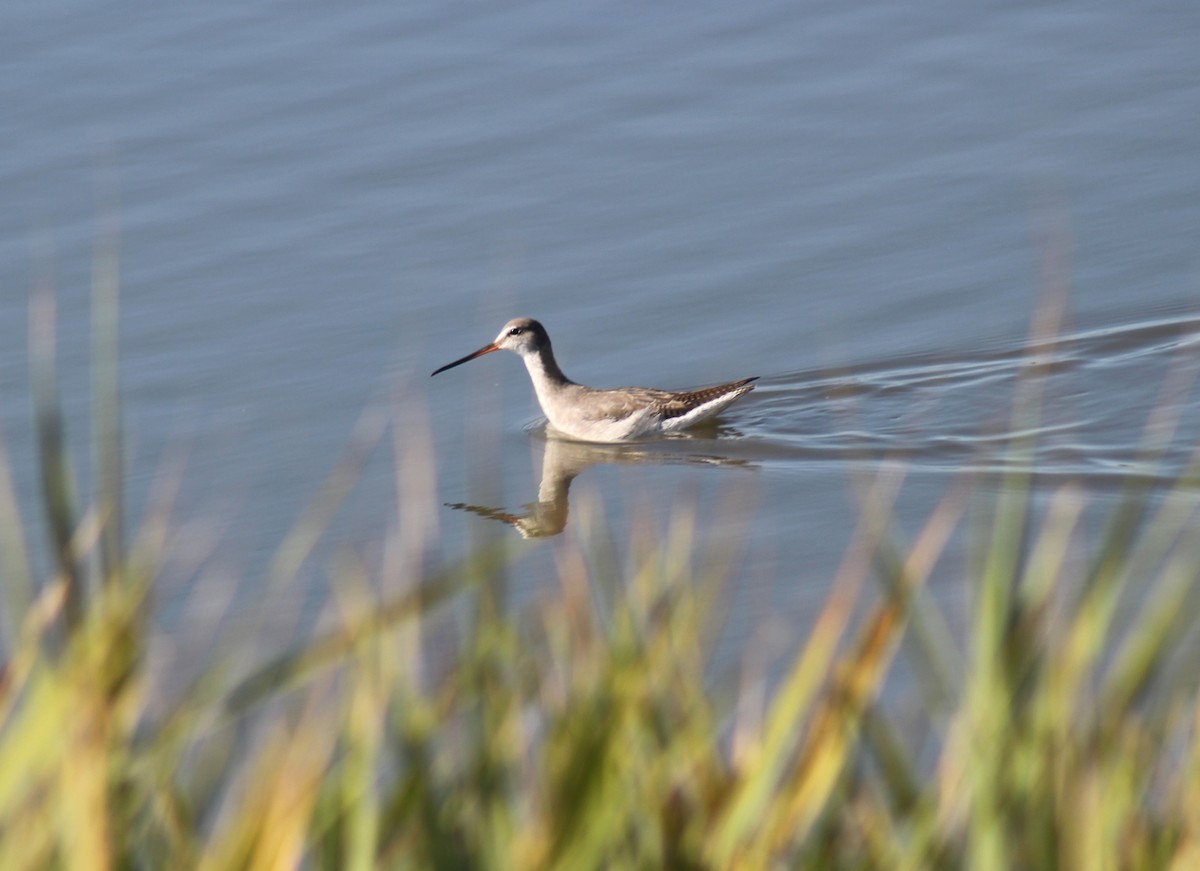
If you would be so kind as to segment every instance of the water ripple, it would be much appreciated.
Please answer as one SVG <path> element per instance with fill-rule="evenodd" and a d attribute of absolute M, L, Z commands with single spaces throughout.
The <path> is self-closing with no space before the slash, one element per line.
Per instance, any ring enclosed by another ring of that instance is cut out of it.
<path fill-rule="evenodd" d="M 1200 435 L 1200 415 L 1193 388 L 1200 362 L 1200 315 L 1187 314 L 1077 331 L 1050 341 L 1029 340 L 997 348 L 941 354 L 931 353 L 856 363 L 836 370 L 802 370 L 769 378 L 736 413 L 736 424 L 766 457 L 803 463 L 899 460 L 920 468 L 945 471 L 991 471 L 1024 466 L 1048 477 L 1083 477 L 1099 483 L 1176 476 L 1187 463 Z M 1148 434 L 1166 443 L 1159 462 L 1152 465 L 1143 460 Z M 1015 418 L 1015 399 L 1024 384 L 1038 395 L 1037 402 Z M 1171 429 L 1147 430 L 1152 415 L 1171 424 Z"/>

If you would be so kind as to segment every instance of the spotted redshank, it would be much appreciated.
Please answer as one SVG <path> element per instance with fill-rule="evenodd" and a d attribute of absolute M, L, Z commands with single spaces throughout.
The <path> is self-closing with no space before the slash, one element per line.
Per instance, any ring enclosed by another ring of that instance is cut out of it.
<path fill-rule="evenodd" d="M 475 352 L 435 370 L 434 375 L 494 351 L 509 350 L 521 356 L 530 375 L 540 406 L 554 429 L 572 438 L 594 442 L 622 442 L 679 431 L 711 418 L 754 387 L 755 377 L 711 387 L 681 392 L 639 387 L 597 389 L 578 384 L 566 377 L 556 362 L 547 331 L 538 321 L 528 318 L 517 318 L 507 323 L 494 341 Z"/>

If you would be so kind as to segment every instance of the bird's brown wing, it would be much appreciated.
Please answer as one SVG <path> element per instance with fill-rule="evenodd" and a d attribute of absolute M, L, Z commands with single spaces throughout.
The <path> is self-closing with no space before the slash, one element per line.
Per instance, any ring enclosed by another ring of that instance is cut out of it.
<path fill-rule="evenodd" d="M 586 416 L 594 420 L 620 420 L 633 415 L 644 409 L 650 409 L 667 419 L 681 416 L 706 403 L 731 393 L 749 390 L 747 386 L 758 379 L 754 377 L 743 380 L 687 392 L 676 392 L 654 388 L 634 387 L 614 389 L 589 389 L 585 407 Z"/>
<path fill-rule="evenodd" d="M 665 397 L 654 404 L 664 418 L 674 418 L 688 413 L 698 407 L 732 393 L 743 393 L 751 389 L 748 385 L 757 380 L 758 376 L 738 381 L 681 393 L 665 393 Z"/>

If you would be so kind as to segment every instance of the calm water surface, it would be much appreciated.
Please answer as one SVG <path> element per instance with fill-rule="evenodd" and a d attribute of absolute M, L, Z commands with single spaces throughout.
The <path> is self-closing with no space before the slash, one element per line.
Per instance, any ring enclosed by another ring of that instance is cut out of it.
<path fill-rule="evenodd" d="M 735 644 L 774 620 L 799 637 L 832 579 L 858 512 L 855 482 L 885 460 L 908 468 L 896 513 L 914 531 L 960 473 L 1002 468 L 1016 379 L 1031 369 L 1044 377 L 1042 415 L 1034 422 L 1039 499 L 1067 481 L 1081 482 L 1100 514 L 1128 480 L 1164 480 L 1135 456 L 1150 410 L 1165 407 L 1178 417 L 1165 471 L 1181 468 L 1200 431 L 1192 383 L 1200 338 L 1200 8 L 1191 3 L 1022 5 L 982 8 L 947 2 L 653 6 L 619 3 L 361 4 L 347 8 L 224 0 L 183 7 L 14 0 L 0 14 L 0 282 L 0 415 L 21 492 L 31 494 L 36 479 L 25 365 L 28 290 L 48 280 L 59 294 L 61 376 L 76 445 L 86 448 L 89 278 L 97 215 L 114 191 L 119 199 L 123 360 L 134 504 L 140 503 L 170 449 L 187 455 L 181 514 L 211 553 L 203 574 L 181 567 L 167 578 L 162 620 L 186 633 L 191 609 L 220 608 L 233 577 L 235 603 L 269 600 L 282 628 L 321 606 L 332 556 L 349 549 L 372 555 L 395 520 L 396 478 L 387 449 L 378 454 L 299 583 L 276 589 L 265 580 L 272 553 L 346 444 L 364 408 L 400 403 L 399 450 L 430 444 L 437 475 L 402 478 L 406 521 L 437 536 L 431 562 L 460 555 L 476 535 L 564 531 L 530 547 L 512 577 L 516 597 L 553 584 L 555 548 L 601 516 L 616 531 L 643 517 L 665 529 L 676 501 L 697 501 L 705 537 L 744 544 L 728 627 Z M 547 442 L 524 374 L 515 358 L 497 354 L 429 382 L 430 370 L 482 345 L 512 315 L 535 315 L 550 328 L 563 369 L 585 384 L 684 387 L 759 374 L 763 383 L 701 438 L 623 449 L 565 448 Z M 1029 338 L 1040 298 L 1070 291 L 1057 344 Z M 966 596 L 958 548 L 935 580 L 934 592 L 952 612 Z"/>

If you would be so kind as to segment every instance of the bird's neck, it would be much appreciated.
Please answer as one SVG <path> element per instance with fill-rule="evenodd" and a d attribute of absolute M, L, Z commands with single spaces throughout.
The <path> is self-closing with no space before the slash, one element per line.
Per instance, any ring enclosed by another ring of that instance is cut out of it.
<path fill-rule="evenodd" d="M 567 378 L 558 365 L 550 347 L 546 347 L 538 353 L 525 355 L 524 360 L 527 370 L 539 395 L 545 390 L 552 390 L 557 387 L 573 383 Z"/>

